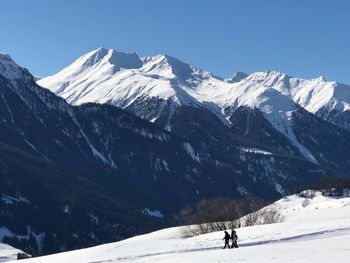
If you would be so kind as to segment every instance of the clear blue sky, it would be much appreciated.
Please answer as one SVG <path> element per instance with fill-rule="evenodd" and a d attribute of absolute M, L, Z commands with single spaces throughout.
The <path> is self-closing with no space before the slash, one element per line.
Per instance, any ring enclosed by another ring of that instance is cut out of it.
<path fill-rule="evenodd" d="M 251 72 L 272 69 L 283 71 L 291 75 L 309 78 L 323 75 L 328 79 L 350 83 L 350 1 L 346 0 L 175 0 L 94 0 L 60 0 L 0 0 L 0 52 L 8 53 L 21 65 L 27 67 L 34 75 L 45 76 L 55 73 L 72 62 L 81 55 L 100 46 L 126 52 L 133 50 L 141 56 L 154 55 L 158 53 L 167 53 L 195 66 L 202 68 L 224 77 L 230 76 L 235 71 Z"/>

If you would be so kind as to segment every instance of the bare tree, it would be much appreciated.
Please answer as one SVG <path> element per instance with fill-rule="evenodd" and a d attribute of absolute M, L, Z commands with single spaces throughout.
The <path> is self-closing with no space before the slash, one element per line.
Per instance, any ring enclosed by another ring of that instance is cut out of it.
<path fill-rule="evenodd" d="M 178 218 L 181 222 L 189 225 L 183 229 L 184 236 L 191 236 L 218 231 L 222 231 L 227 229 L 238 228 L 242 226 L 250 226 L 258 224 L 263 224 L 280 222 L 282 219 L 281 215 L 275 207 L 269 207 L 262 209 L 264 203 L 258 199 L 250 197 L 234 199 L 215 198 L 217 199 L 207 199 L 200 201 L 195 207 L 185 207 L 179 214 Z"/>

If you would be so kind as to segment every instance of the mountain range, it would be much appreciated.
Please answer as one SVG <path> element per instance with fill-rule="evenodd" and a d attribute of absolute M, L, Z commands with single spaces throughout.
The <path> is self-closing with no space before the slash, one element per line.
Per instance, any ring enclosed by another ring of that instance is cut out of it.
<path fill-rule="evenodd" d="M 349 86 L 319 79 L 311 80 L 296 79 L 278 72 L 255 73 L 250 75 L 238 73 L 228 80 L 189 65 L 167 55 L 140 58 L 134 53 L 125 53 L 100 48 L 83 56 L 57 74 L 39 80 L 33 77 L 28 70 L 19 66 L 6 54 L 0 54 L 0 163 L 1 191 L 0 212 L 1 237 L 8 243 L 34 255 L 68 250 L 125 238 L 143 232 L 174 224 L 173 217 L 181 208 L 204 198 L 227 197 L 240 197 L 248 194 L 271 200 L 292 192 L 298 188 L 311 185 L 324 176 L 347 175 L 350 168 L 350 132 L 348 124 Z"/>
<path fill-rule="evenodd" d="M 301 155 L 308 160 L 315 163 L 324 163 L 332 159 L 331 155 L 324 158 L 324 153 L 314 145 L 310 142 L 302 142 L 295 133 L 301 128 L 306 129 L 312 129 L 312 123 L 307 123 L 302 127 L 296 127 L 297 118 L 315 120 L 315 116 L 327 121 L 338 127 L 348 129 L 350 108 L 350 86 L 335 82 L 328 82 L 322 77 L 316 79 L 308 80 L 292 77 L 280 72 L 272 71 L 254 73 L 250 75 L 241 72 L 237 73 L 230 79 L 224 79 L 202 70 L 191 66 L 173 57 L 163 54 L 152 57 L 140 58 L 133 52 L 127 54 L 118 52 L 112 49 L 99 48 L 79 58 L 71 65 L 54 75 L 39 80 L 38 84 L 48 89 L 67 100 L 71 105 L 78 105 L 90 102 L 102 104 L 109 104 L 123 108 L 132 113 L 180 136 L 188 138 L 183 128 L 190 124 L 197 118 L 191 118 L 186 122 L 176 123 L 178 118 L 183 118 L 183 111 L 199 112 L 205 116 L 206 121 L 211 118 L 219 120 L 232 131 L 242 125 L 242 121 L 238 124 L 233 125 L 233 121 L 239 109 L 245 108 L 262 113 L 261 117 L 271 125 L 271 129 L 283 136 L 287 141 L 278 147 L 284 152 L 294 155 Z M 260 132 L 261 128 L 250 131 L 250 111 L 246 110 L 246 125 L 243 137 L 255 136 Z M 208 125 L 213 125 L 211 120 L 206 123 L 202 123 L 197 126 L 206 129 Z M 316 133 L 310 140 L 319 141 L 324 140 Z M 270 141 L 267 145 L 276 144 L 272 135 Z M 319 121 L 319 125 L 327 125 Z M 330 126 L 328 133 L 334 128 Z M 330 164 L 334 168 L 338 165 Z"/>
<path fill-rule="evenodd" d="M 256 107 L 266 113 L 270 110 L 264 108 L 265 97 L 272 100 L 271 96 L 263 96 L 272 89 L 280 93 L 274 97 L 281 103 L 275 101 L 268 104 L 277 107 L 294 102 L 308 111 L 340 127 L 349 128 L 348 122 L 344 116 L 348 116 L 350 108 L 350 86 L 332 81 L 328 82 L 322 77 L 308 80 L 289 76 L 283 73 L 276 71 L 257 72 L 249 75 L 241 72 L 236 73 L 232 78 L 224 79 L 202 70 L 191 66 L 173 57 L 163 54 L 152 57 L 146 57 L 140 58 L 133 52 L 127 54 L 118 52 L 112 49 L 99 48 L 82 56 L 72 64 L 56 74 L 39 80 L 38 84 L 49 89 L 56 94 L 66 99 L 70 104 L 77 105 L 88 102 L 106 103 L 125 108 L 135 108 L 134 113 L 154 123 L 164 111 L 164 107 L 158 106 L 159 111 L 153 113 L 141 110 L 137 112 L 137 106 L 143 102 L 154 99 L 163 100 L 174 106 L 204 107 L 215 113 L 223 120 L 228 117 L 228 109 L 235 110 L 240 106 Z M 285 112 L 289 109 L 281 109 Z"/>

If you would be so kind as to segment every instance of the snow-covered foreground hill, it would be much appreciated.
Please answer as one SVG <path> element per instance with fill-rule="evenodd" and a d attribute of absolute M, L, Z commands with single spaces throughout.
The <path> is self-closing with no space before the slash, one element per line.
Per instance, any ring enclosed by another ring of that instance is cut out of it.
<path fill-rule="evenodd" d="M 20 250 L 12 247 L 6 244 L 0 243 L 0 262 L 5 262 L 11 260 L 15 260 L 17 259 L 17 255 L 18 253 L 22 253 L 24 252 Z"/>
<path fill-rule="evenodd" d="M 239 249 L 223 250 L 223 232 L 217 232 L 189 238 L 183 237 L 183 228 L 179 227 L 166 229 L 145 235 L 139 236 L 122 241 L 85 249 L 31 259 L 23 262 L 44 263 L 72 262 L 76 263 L 85 262 L 210 262 L 329 262 L 348 262 L 350 255 L 350 198 L 341 198 L 337 199 L 323 196 L 318 192 L 314 198 L 306 198 L 294 195 L 280 200 L 274 204 L 281 212 L 285 219 L 283 223 L 245 227 L 236 230 L 239 237 Z"/>

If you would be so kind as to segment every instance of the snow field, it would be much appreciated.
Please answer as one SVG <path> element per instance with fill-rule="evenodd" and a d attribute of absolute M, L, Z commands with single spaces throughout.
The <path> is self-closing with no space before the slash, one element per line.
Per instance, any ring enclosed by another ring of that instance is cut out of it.
<path fill-rule="evenodd" d="M 318 191 L 313 199 L 309 199 L 294 195 L 280 200 L 274 204 L 285 218 L 284 222 L 280 223 L 247 227 L 236 229 L 239 237 L 239 249 L 223 249 L 223 231 L 206 234 L 188 238 L 183 237 L 183 227 L 170 228 L 135 237 L 122 241 L 89 248 L 26 260 L 24 262 L 42 263 L 75 262 L 73 263 L 112 262 L 257 262 L 261 263 L 268 262 L 348 262 L 350 255 L 350 198 L 341 198 L 337 199 L 323 196 Z"/>

